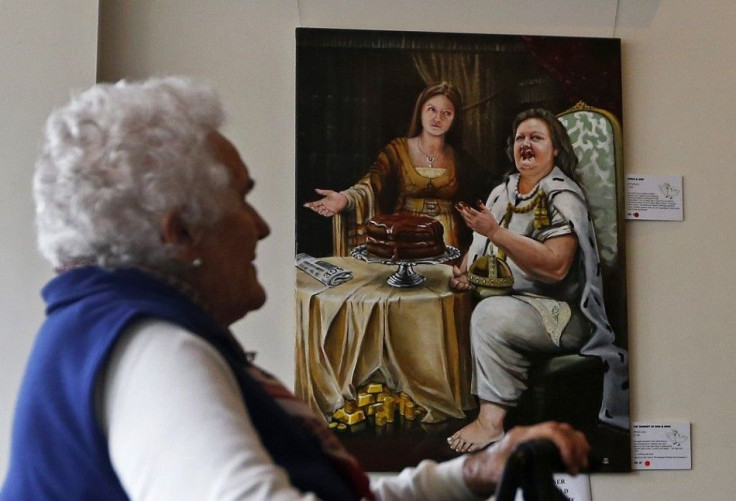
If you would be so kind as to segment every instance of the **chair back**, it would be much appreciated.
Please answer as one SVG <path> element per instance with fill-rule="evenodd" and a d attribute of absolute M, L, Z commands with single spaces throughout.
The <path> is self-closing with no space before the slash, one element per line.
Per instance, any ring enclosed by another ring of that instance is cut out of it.
<path fill-rule="evenodd" d="M 623 171 L 622 138 L 620 123 L 613 114 L 605 110 L 589 106 L 582 101 L 573 107 L 559 114 L 558 118 L 566 128 L 579 162 L 575 173 L 578 181 L 587 196 L 593 219 L 601 261 L 609 270 L 615 268 L 623 256 L 623 207 L 624 194 Z"/>

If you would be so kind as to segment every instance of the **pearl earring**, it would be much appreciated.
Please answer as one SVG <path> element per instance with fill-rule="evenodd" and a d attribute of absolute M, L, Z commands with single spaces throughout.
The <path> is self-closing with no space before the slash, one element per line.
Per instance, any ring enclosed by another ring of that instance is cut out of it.
<path fill-rule="evenodd" d="M 192 260 L 191 265 L 192 267 L 197 268 L 201 267 L 202 263 L 202 259 L 200 258 L 196 258 Z"/>

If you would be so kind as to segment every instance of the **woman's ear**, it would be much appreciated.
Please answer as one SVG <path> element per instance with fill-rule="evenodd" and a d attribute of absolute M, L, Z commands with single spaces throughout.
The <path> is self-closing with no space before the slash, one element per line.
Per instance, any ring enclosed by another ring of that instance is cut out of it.
<path fill-rule="evenodd" d="M 162 217 L 161 224 L 161 238 L 164 243 L 180 249 L 178 255 L 182 260 L 187 261 L 191 260 L 195 252 L 196 239 L 191 229 L 181 216 L 181 210 L 177 208 L 168 212 Z"/>

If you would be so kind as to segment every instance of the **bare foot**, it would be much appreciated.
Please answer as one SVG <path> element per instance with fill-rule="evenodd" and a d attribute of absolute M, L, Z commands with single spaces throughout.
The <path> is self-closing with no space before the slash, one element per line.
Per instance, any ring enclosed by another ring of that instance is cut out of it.
<path fill-rule="evenodd" d="M 479 418 L 464 427 L 447 439 L 448 443 L 452 449 L 458 452 L 471 452 L 482 449 L 489 445 L 502 439 L 504 435 L 504 429 L 491 426 L 485 426 Z"/>
<path fill-rule="evenodd" d="M 499 441 L 504 435 L 504 431 L 503 424 L 506 413 L 506 408 L 492 402 L 480 400 L 480 409 L 477 419 L 464 427 L 447 439 L 450 448 L 458 452 L 471 452 L 482 449 L 492 443 Z"/>

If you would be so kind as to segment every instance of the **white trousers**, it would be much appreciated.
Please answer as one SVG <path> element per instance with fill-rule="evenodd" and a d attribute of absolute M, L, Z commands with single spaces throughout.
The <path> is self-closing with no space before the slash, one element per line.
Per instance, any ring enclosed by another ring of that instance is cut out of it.
<path fill-rule="evenodd" d="M 471 391 L 481 399 L 506 407 L 515 407 L 522 393 L 526 389 L 531 357 L 535 355 L 573 353 L 578 351 L 589 338 L 591 331 L 590 324 L 579 311 L 573 310 L 572 317 L 562 333 L 559 347 L 554 343 L 545 328 L 541 316 L 532 305 L 511 296 L 497 296 L 483 299 L 474 309 L 471 319 L 471 345 L 473 350 L 474 368 Z"/>

